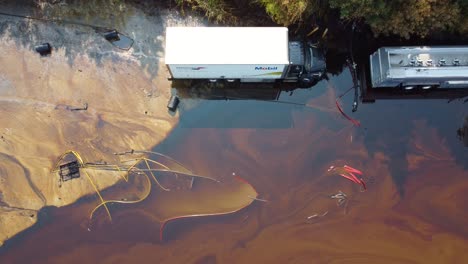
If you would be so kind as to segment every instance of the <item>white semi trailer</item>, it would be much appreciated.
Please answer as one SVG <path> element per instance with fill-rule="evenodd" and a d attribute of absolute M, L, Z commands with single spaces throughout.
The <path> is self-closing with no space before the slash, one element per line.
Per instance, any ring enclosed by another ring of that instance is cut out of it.
<path fill-rule="evenodd" d="M 308 43 L 300 41 L 289 41 L 288 28 L 282 27 L 166 27 L 165 62 L 173 80 L 208 80 L 214 82 L 222 80 L 230 82 L 296 82 L 301 86 L 310 86 L 323 77 L 326 67 L 324 57 L 320 50 Z"/>
<path fill-rule="evenodd" d="M 380 48 L 374 53 L 370 55 L 370 72 L 372 88 L 399 87 L 407 90 L 411 90 L 415 88 L 427 89 L 436 88 L 468 88 L 468 46 L 429 46 L 415 47 L 409 46 L 407 47 L 384 47 Z"/>

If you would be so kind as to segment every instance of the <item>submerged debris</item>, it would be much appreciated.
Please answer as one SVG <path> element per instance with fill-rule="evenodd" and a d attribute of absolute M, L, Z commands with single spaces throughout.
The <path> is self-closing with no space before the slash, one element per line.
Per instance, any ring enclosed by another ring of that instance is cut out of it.
<path fill-rule="evenodd" d="M 84 103 L 83 107 L 70 107 L 69 109 L 70 111 L 74 111 L 87 110 L 88 108 L 88 103 Z"/>
<path fill-rule="evenodd" d="M 337 200 L 337 204 L 338 206 L 342 206 L 343 204 L 347 203 L 347 195 L 340 190 L 339 189 L 338 193 L 330 196 L 331 199 L 335 199 Z"/>
<path fill-rule="evenodd" d="M 134 154 L 135 151 L 132 149 L 130 151 L 118 152 L 112 153 L 115 155 L 121 155 Z"/>
<path fill-rule="evenodd" d="M 52 172 L 58 172 L 59 176 L 59 187 L 62 187 L 62 182 L 68 181 L 72 179 L 79 178 L 80 176 L 80 170 L 83 166 L 83 162 L 79 154 L 73 151 L 68 151 L 62 155 L 54 167 Z"/>
<path fill-rule="evenodd" d="M 317 213 L 309 216 L 308 215 L 307 220 L 311 220 L 316 218 L 320 218 L 326 216 L 328 213 L 328 211 L 325 212 L 321 214 L 317 214 Z"/>
<path fill-rule="evenodd" d="M 63 182 L 76 178 L 79 178 L 80 176 L 79 168 L 81 168 L 77 160 L 73 161 L 60 165 L 59 170 L 60 180 Z"/>
<path fill-rule="evenodd" d="M 308 216 L 307 219 L 308 220 L 310 220 L 319 216 L 318 214 L 313 214 L 315 215 Z"/>
<path fill-rule="evenodd" d="M 101 32 L 102 36 L 114 46 L 122 50 L 128 50 L 133 46 L 134 40 L 131 38 L 120 32 L 115 29 L 105 29 L 104 32 Z M 102 31 L 102 29 L 98 29 L 98 31 Z"/>
<path fill-rule="evenodd" d="M 104 33 L 103 34 L 105 39 L 108 41 L 112 42 L 120 40 L 119 33 L 114 29 L 109 31 L 108 31 Z"/>
<path fill-rule="evenodd" d="M 56 105 L 55 109 L 62 109 L 72 111 L 86 111 L 88 108 L 88 104 L 89 103 L 85 102 L 82 107 L 78 107 L 62 104 L 60 104 Z"/>

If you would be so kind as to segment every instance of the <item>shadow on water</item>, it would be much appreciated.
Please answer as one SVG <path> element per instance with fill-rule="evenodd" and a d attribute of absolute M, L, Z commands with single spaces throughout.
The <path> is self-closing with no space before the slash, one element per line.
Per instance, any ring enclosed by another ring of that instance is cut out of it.
<path fill-rule="evenodd" d="M 290 85 L 288 89 L 285 85 L 274 84 L 224 83 L 209 83 L 203 82 L 190 85 L 174 82 L 173 87 L 181 101 L 179 110 L 181 114 L 179 128 L 292 128 L 294 125 L 291 115 L 291 109 L 299 109 L 304 108 L 305 104 L 297 100 L 300 97 L 288 96 L 293 94 L 294 87 Z M 296 94 L 301 94 L 298 88 Z"/>
<path fill-rule="evenodd" d="M 461 142 L 462 142 L 465 147 L 468 147 L 468 114 L 464 119 L 462 124 L 461 124 L 459 129 L 457 129 L 457 136 Z"/>
<path fill-rule="evenodd" d="M 405 92 L 394 90 L 365 91 L 361 95 L 365 102 L 360 105 L 360 111 L 366 111 L 365 109 L 374 109 L 374 113 L 362 116 L 362 120 L 368 127 L 368 132 L 364 143 L 371 154 L 383 151 L 390 157 L 390 169 L 394 180 L 401 194 L 404 195 L 404 188 L 408 175 L 408 168 L 407 155 L 410 151 L 410 144 L 417 134 L 424 134 L 426 131 L 415 131 L 415 120 L 426 120 L 428 127 L 435 128 L 438 134 L 446 144 L 457 163 L 464 168 L 468 168 L 468 163 L 466 151 L 457 137 L 457 129 L 460 125 L 460 121 L 466 112 L 466 105 L 463 101 L 468 95 L 468 89 L 457 90 L 453 89 L 447 90 L 440 90 L 427 91 Z"/>
<path fill-rule="evenodd" d="M 468 163 L 466 150 L 460 142 L 456 135 L 457 127 L 460 123 L 461 117 L 466 108 L 461 102 L 456 101 L 451 104 L 443 99 L 384 99 L 372 104 L 365 104 L 360 106 L 363 110 L 367 108 L 376 110 L 376 114 L 363 116 L 363 123 L 368 124 L 368 131 L 366 139 L 364 142 L 369 152 L 373 154 L 382 151 L 390 157 L 390 168 L 392 176 L 400 191 L 400 194 L 404 194 L 404 188 L 407 178 L 409 165 L 407 161 L 407 155 L 410 151 L 411 142 L 418 133 L 425 134 L 425 131 L 417 131 L 415 125 L 415 121 L 420 120 L 426 120 L 428 127 L 435 128 L 438 134 L 445 143 L 458 164 L 464 168 L 468 168 Z M 392 112 L 385 108 L 390 105 L 394 105 Z"/>
<path fill-rule="evenodd" d="M 434 35 L 424 39 L 418 38 L 402 39 L 389 36 L 376 38 L 372 36 L 367 28 L 358 28 L 350 37 L 352 52 L 358 66 L 358 73 L 361 83 L 360 90 L 361 108 L 367 107 L 376 109 L 375 116 L 380 114 L 381 118 L 374 118 L 373 132 L 368 133 L 365 143 L 367 148 L 372 154 L 382 150 L 382 141 L 386 144 L 385 152 L 391 157 L 390 166 L 393 178 L 398 187 L 400 194 L 404 195 L 404 185 L 407 180 L 408 174 L 407 170 L 408 166 L 406 156 L 410 142 L 415 136 L 410 129 L 414 129 L 414 120 L 427 120 L 428 125 L 435 128 L 439 134 L 445 141 L 457 163 L 464 168 L 468 168 L 468 161 L 466 152 L 456 137 L 456 128 L 466 111 L 466 100 L 468 96 L 468 89 L 434 89 L 427 91 L 403 91 L 395 89 L 384 89 L 372 90 L 368 73 L 369 69 L 368 59 L 370 55 L 382 46 L 427 46 L 450 45 L 468 45 L 467 37 L 444 35 Z M 387 109 L 393 105 L 395 109 L 391 113 Z M 365 120 L 373 115 L 363 116 Z"/>
<path fill-rule="evenodd" d="M 468 45 L 468 38 L 464 36 L 457 36 L 446 33 L 436 33 L 426 38 L 417 38 L 405 39 L 392 36 L 383 36 L 375 37 L 367 26 L 349 23 L 348 25 L 335 27 L 331 37 L 325 40 L 325 45 L 330 47 L 327 62 L 332 62 L 332 68 L 341 73 L 343 69 L 337 61 L 344 62 L 344 58 L 354 60 L 358 67 L 357 69 L 360 80 L 360 108 L 371 108 L 375 111 L 362 116 L 363 122 L 368 124 L 369 129 L 364 142 L 369 152 L 374 153 L 382 150 L 382 142 L 386 142 L 385 153 L 390 156 L 390 167 L 392 176 L 402 196 L 404 192 L 404 186 L 408 176 L 406 155 L 409 142 L 414 138 L 410 130 L 415 120 L 427 120 L 429 125 L 436 128 L 442 137 L 447 140 L 448 146 L 453 153 L 456 162 L 464 168 L 468 168 L 468 161 L 466 152 L 457 141 L 454 127 L 459 123 L 466 111 L 466 100 L 468 96 L 468 89 L 440 89 L 428 91 L 404 92 L 393 89 L 380 89 L 376 91 L 371 88 L 368 71 L 368 57 L 379 48 L 385 46 L 427 46 L 450 45 Z M 390 114 L 386 108 L 393 106 L 397 106 Z M 337 60 L 336 57 L 342 58 Z"/>
<path fill-rule="evenodd" d="M 364 143 L 371 155 L 381 151 L 389 156 L 391 174 L 401 195 L 404 195 L 404 187 L 407 180 L 409 165 L 406 158 L 413 135 L 414 120 L 427 120 L 429 126 L 434 127 L 446 141 L 454 156 L 457 163 L 466 168 L 468 164 L 466 152 L 457 135 L 460 123 L 464 115 L 464 108 L 468 94 L 468 89 L 454 90 L 438 90 L 413 94 L 387 90 L 383 95 L 373 91 L 371 96 L 377 96 L 377 103 L 369 104 L 369 91 L 359 90 L 360 105 L 356 114 L 362 119 L 366 137 Z M 274 86 L 267 88 L 258 86 L 241 88 L 237 87 L 206 85 L 201 87 L 172 84 L 182 100 L 180 111 L 180 129 L 195 128 L 289 128 L 294 127 L 290 112 L 291 109 L 304 109 L 301 100 L 305 98 L 313 98 L 315 93 L 320 90 L 320 84 L 307 90 Z M 334 42 L 327 50 L 327 62 L 330 78 L 343 75 L 347 68 L 344 63 L 351 58 L 359 65 L 367 61 L 370 54 L 381 45 L 373 37 L 366 35 L 368 32 L 356 30 L 354 34 L 350 27 L 346 31 L 333 34 L 324 41 L 324 45 Z M 427 40 L 405 40 L 386 37 L 382 42 L 386 45 L 434 45 L 441 44 L 441 39 Z M 350 78 L 340 83 L 338 89 L 352 87 L 353 83 Z M 444 45 L 459 45 L 464 41 L 448 39 Z M 293 91 L 297 96 L 287 97 L 288 92 Z M 291 105 L 278 106 L 285 100 Z M 360 80 L 363 88 L 368 80 Z M 174 135 L 179 132 L 176 128 Z"/>

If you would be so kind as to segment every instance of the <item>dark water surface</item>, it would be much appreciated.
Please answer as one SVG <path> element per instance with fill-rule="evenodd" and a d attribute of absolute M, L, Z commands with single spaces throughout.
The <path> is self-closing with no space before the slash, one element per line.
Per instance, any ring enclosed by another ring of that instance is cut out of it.
<path fill-rule="evenodd" d="M 357 112 L 351 114 L 352 93 L 341 98 L 344 110 L 361 122 L 362 127 L 355 127 L 338 113 L 334 99 L 352 85 L 349 73 L 345 70 L 340 76 L 333 76 L 312 88 L 281 93 L 279 100 L 305 104 L 309 106 L 243 100 L 206 100 L 183 98 L 180 107 L 180 123 L 167 139 L 153 150 L 173 156 L 198 174 L 225 178 L 240 175 L 252 184 L 266 202 L 255 201 L 252 205 L 234 214 L 173 221 L 166 228 L 164 242 L 159 240 L 159 223 L 143 214 L 157 198 L 157 191 L 141 204 L 112 206 L 114 222 L 110 224 L 102 213 L 90 229 L 86 219 L 91 205 L 96 205 L 96 197 L 88 197 L 76 204 L 63 208 L 48 208 L 41 211 L 38 224 L 6 242 L 0 250 L 0 263 L 461 263 L 468 258 L 467 200 L 468 196 L 467 148 L 456 134 L 468 112 L 467 105 L 460 100 L 449 102 L 445 99 L 417 100 L 378 100 L 372 104 L 360 104 Z M 339 176 L 326 174 L 329 166 L 346 164 L 363 171 L 369 190 L 361 192 L 359 186 Z M 339 206 L 329 196 L 341 190 L 348 196 L 347 206 Z"/>

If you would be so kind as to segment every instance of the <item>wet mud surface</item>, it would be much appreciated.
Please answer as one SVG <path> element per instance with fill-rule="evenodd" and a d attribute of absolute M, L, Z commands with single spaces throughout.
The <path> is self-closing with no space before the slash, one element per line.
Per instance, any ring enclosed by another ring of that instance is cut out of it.
<path fill-rule="evenodd" d="M 0 64 L 0 107 L 2 114 L 0 118 L 1 191 L 0 242 L 36 222 L 37 210 L 45 206 L 65 206 L 85 195 L 94 193 L 96 189 L 104 189 L 120 180 L 115 173 L 78 178 L 74 184 L 60 183 L 58 174 L 50 172 L 58 158 L 67 151 L 75 151 L 81 155 L 85 162 L 120 162 L 113 153 L 132 149 L 149 150 L 156 144 L 164 139 L 178 121 L 178 115 L 167 111 L 166 105 L 171 93 L 170 84 L 167 80 L 167 72 L 161 61 L 163 51 L 162 32 L 166 24 L 178 24 L 177 20 L 168 12 L 149 17 L 143 11 L 118 5 L 112 8 L 119 10 L 114 18 L 108 11 L 81 16 L 90 10 L 81 10 L 81 5 L 64 12 L 59 4 L 51 6 L 38 4 L 31 1 L 3 2 L 0 18 Z M 100 21 L 99 29 L 110 27 L 115 28 L 132 38 L 133 44 L 130 50 L 121 49 L 104 38 L 102 32 L 88 25 L 94 25 Z M 42 43 L 49 43 L 52 49 L 46 56 L 41 56 L 35 48 Z M 105 3 L 93 7 L 103 9 Z M 65 18 L 69 23 L 57 22 Z"/>

